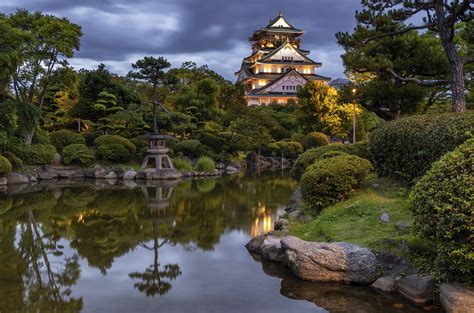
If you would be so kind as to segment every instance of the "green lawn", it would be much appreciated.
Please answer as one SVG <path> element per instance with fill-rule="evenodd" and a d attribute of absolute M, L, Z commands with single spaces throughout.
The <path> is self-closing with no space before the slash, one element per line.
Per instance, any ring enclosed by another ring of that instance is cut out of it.
<path fill-rule="evenodd" d="M 396 228 L 397 221 L 405 221 L 411 224 L 413 219 L 411 214 L 408 210 L 408 188 L 393 180 L 385 178 L 369 178 L 361 190 L 356 191 L 350 199 L 338 203 L 323 210 L 320 215 L 310 222 L 305 224 L 294 221 L 290 223 L 290 234 L 309 241 L 345 241 L 376 249 L 390 250 L 397 249 L 393 243 L 402 240 L 409 240 L 410 236 L 407 231 L 401 231 Z M 386 223 L 379 220 L 379 216 L 384 213 L 389 213 L 390 221 Z"/>

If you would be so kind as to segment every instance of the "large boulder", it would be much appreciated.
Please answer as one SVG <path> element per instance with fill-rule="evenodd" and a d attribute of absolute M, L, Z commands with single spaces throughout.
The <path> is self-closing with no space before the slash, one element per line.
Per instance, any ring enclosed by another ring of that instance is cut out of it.
<path fill-rule="evenodd" d="M 401 294 L 410 300 L 418 304 L 425 304 L 433 302 L 434 298 L 435 281 L 433 276 L 424 274 L 412 274 L 404 277 L 397 282 L 397 286 L 400 294 Z"/>
<path fill-rule="evenodd" d="M 264 235 L 260 235 L 252 239 L 246 246 L 249 252 L 261 254 L 264 259 L 273 261 L 278 262 L 285 262 L 285 255 L 282 249 L 281 244 L 281 239 L 280 237 Z"/>
<path fill-rule="evenodd" d="M 29 183 L 29 178 L 25 175 L 24 175 L 17 173 L 12 172 L 7 175 L 7 182 L 9 185 L 20 184 L 25 184 Z"/>
<path fill-rule="evenodd" d="M 302 279 L 315 282 L 333 282 L 363 284 L 369 284 L 377 279 L 377 262 L 376 257 L 371 250 L 353 244 L 340 242 L 332 243 L 324 243 L 308 242 L 292 236 L 288 236 L 281 240 L 281 245 L 285 253 L 286 263 L 292 270 L 295 275 Z"/>
<path fill-rule="evenodd" d="M 442 283 L 440 287 L 440 296 L 443 306 L 447 313 L 463 313 L 474 312 L 474 288 L 454 283 Z"/>
<path fill-rule="evenodd" d="M 395 280 L 390 276 L 385 276 L 378 278 L 372 285 L 372 287 L 383 292 L 390 293 L 392 293 L 396 291 L 396 287 Z"/>
<path fill-rule="evenodd" d="M 254 152 L 249 152 L 246 157 L 246 161 L 247 167 L 253 169 L 260 170 L 262 163 L 261 165 L 261 161 L 258 155 Z"/>
<path fill-rule="evenodd" d="M 137 172 L 133 170 L 126 170 L 124 174 L 122 179 L 125 181 L 128 180 L 134 180 L 137 175 Z"/>

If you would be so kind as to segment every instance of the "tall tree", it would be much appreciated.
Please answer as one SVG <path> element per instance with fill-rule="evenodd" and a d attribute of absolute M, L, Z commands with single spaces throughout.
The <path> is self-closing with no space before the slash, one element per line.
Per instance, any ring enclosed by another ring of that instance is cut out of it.
<path fill-rule="evenodd" d="M 473 17 L 472 11 L 474 7 L 471 0 L 457 0 L 453 1 L 443 0 L 431 0 L 427 1 L 415 0 L 361 0 L 364 10 L 356 13 L 357 25 L 354 34 L 342 33 L 337 34 L 338 41 L 347 49 L 355 49 L 360 46 L 366 45 L 373 41 L 378 41 L 386 37 L 395 37 L 412 31 L 427 30 L 437 33 L 448 61 L 451 74 L 450 79 L 438 78 L 421 79 L 414 77 L 406 77 L 395 71 L 391 66 L 386 66 L 385 71 L 399 82 L 411 82 L 425 87 L 442 86 L 450 84 L 454 111 L 462 113 L 465 109 L 465 83 L 464 66 L 474 61 L 474 55 L 463 55 L 455 43 L 456 27 L 458 23 L 472 21 Z M 413 23 L 418 20 L 422 21 L 418 24 Z"/>
<path fill-rule="evenodd" d="M 158 134 L 158 127 L 157 123 L 156 108 L 158 104 L 166 111 L 167 111 L 165 107 L 158 102 L 157 95 L 158 87 L 163 83 L 165 78 L 165 74 L 164 70 L 170 67 L 171 65 L 165 58 L 161 57 L 157 58 L 151 57 L 144 57 L 146 58 L 137 61 L 136 63 L 132 64 L 132 68 L 136 71 L 131 71 L 128 73 L 128 77 L 148 82 L 152 85 L 152 94 L 153 116 L 153 132 Z"/>

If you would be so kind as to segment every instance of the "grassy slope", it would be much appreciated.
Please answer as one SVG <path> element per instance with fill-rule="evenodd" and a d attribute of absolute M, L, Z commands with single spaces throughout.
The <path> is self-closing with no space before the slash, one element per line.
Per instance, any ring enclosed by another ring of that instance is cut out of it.
<path fill-rule="evenodd" d="M 387 240 L 408 240 L 409 235 L 396 229 L 396 221 L 412 222 L 412 217 L 408 209 L 408 189 L 395 181 L 385 178 L 376 178 L 372 177 L 367 180 L 364 187 L 354 193 L 350 199 L 340 202 L 323 210 L 319 217 L 308 223 L 291 222 L 290 227 L 290 233 L 305 240 L 314 241 L 345 241 L 376 249 L 391 250 L 387 245 Z M 379 216 L 386 212 L 390 217 L 390 222 L 386 223 L 380 221 Z"/>

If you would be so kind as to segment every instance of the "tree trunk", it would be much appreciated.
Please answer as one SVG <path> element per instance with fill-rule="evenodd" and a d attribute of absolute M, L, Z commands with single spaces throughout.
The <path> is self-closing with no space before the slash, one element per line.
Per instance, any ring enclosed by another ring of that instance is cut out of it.
<path fill-rule="evenodd" d="M 152 93 L 153 111 L 153 133 L 158 133 L 157 119 L 156 112 L 156 91 L 157 85 L 155 84 L 154 83 Z"/>
<path fill-rule="evenodd" d="M 446 17 L 445 13 L 444 0 L 437 0 L 435 3 L 436 21 L 443 49 L 448 59 L 452 75 L 452 81 L 451 86 L 453 110 L 456 112 L 465 112 L 465 103 L 464 90 L 465 86 L 464 79 L 464 69 L 463 62 L 456 50 L 453 40 L 454 32 L 451 27 L 450 23 Z"/>

